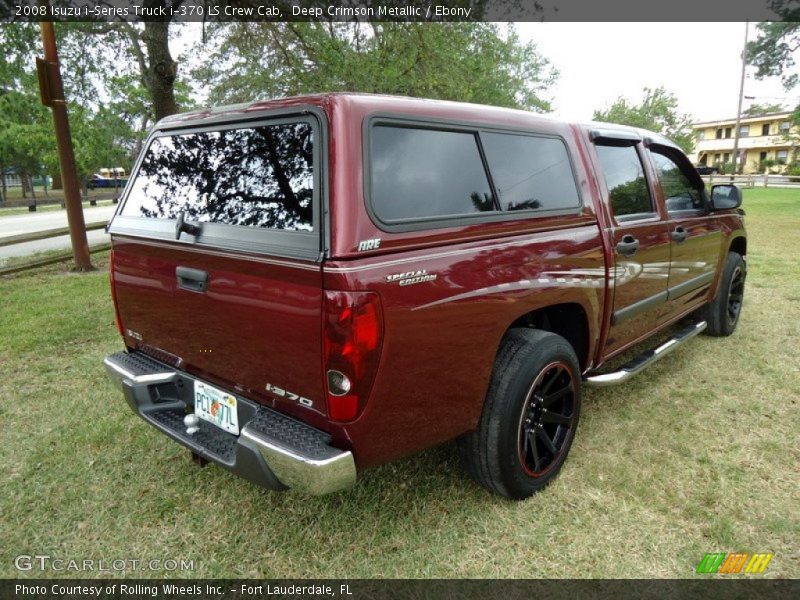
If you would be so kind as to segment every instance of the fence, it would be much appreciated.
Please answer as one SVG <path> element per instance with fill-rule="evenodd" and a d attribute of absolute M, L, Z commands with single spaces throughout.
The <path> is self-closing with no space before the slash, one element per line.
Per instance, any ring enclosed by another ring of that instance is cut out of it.
<path fill-rule="evenodd" d="M 776 188 L 800 188 L 800 177 L 796 176 L 791 176 L 767 174 L 731 175 L 711 175 L 700 176 L 709 186 L 715 184 L 733 184 L 744 188 L 762 187 L 767 188 L 771 187 Z"/>

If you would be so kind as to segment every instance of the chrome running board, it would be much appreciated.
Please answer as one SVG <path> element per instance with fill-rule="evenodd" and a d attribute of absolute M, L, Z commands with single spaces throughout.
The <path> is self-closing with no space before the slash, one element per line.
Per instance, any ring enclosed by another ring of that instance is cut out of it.
<path fill-rule="evenodd" d="M 602 387 L 620 384 L 626 381 L 655 362 L 662 358 L 681 345 L 706 329 L 707 323 L 703 321 L 682 329 L 671 338 L 655 348 L 647 351 L 623 365 L 619 370 L 607 373 L 585 376 L 584 384 L 591 387 Z"/>

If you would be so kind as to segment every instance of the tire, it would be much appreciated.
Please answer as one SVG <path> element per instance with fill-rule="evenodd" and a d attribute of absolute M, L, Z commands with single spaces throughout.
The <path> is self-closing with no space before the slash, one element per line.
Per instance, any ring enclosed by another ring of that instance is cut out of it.
<path fill-rule="evenodd" d="M 742 256 L 734 252 L 729 252 L 726 261 L 720 284 L 715 297 L 701 312 L 701 316 L 707 323 L 706 334 L 717 337 L 723 337 L 731 335 L 737 326 L 741 312 L 746 274 L 746 265 Z"/>
<path fill-rule="evenodd" d="M 569 452 L 578 424 L 581 402 L 581 378 L 579 362 L 572 346 L 562 337 L 552 333 L 533 329 L 510 329 L 503 339 L 495 363 L 479 426 L 475 431 L 459 438 L 459 450 L 465 469 L 476 482 L 491 491 L 511 499 L 524 499 L 548 485 L 557 475 Z"/>

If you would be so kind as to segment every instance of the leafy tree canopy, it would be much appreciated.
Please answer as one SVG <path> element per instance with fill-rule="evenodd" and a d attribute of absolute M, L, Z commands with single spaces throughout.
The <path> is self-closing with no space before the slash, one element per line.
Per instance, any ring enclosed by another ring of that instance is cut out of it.
<path fill-rule="evenodd" d="M 780 76 L 786 90 L 790 90 L 800 83 L 800 75 L 796 66 L 797 56 L 800 49 L 800 9 L 794 0 L 773 0 L 772 4 L 777 13 L 784 17 L 784 21 L 759 23 L 757 27 L 759 35 L 757 39 L 748 43 L 747 52 L 749 64 L 756 67 L 756 77 Z M 800 102 L 795 108 L 791 120 L 796 125 L 800 125 Z M 798 135 L 790 132 L 784 135 L 796 144 Z"/>
<path fill-rule="evenodd" d="M 743 115 L 748 116 L 757 116 L 761 115 L 782 112 L 786 110 L 782 104 L 762 104 L 754 103 L 742 112 Z"/>
<path fill-rule="evenodd" d="M 800 75 L 795 67 L 797 50 L 800 50 L 800 21 L 793 21 L 767 22 L 757 24 L 758 35 L 757 39 L 748 43 L 747 54 L 749 64 L 756 67 L 756 77 L 780 76 L 786 90 L 790 90 L 800 82 Z M 800 19 L 800 10 L 796 16 Z"/>
<path fill-rule="evenodd" d="M 645 87 L 643 101 L 639 104 L 635 104 L 622 97 L 618 98 L 610 107 L 604 110 L 596 110 L 592 117 L 596 121 L 615 123 L 637 127 L 653 131 L 661 134 L 670 139 L 688 153 L 693 149 L 694 139 L 691 127 L 691 119 L 689 115 L 680 113 L 678 107 L 678 101 L 675 95 L 666 91 L 663 87 L 653 89 Z"/>
<path fill-rule="evenodd" d="M 55 26 L 77 165 L 80 177 L 86 179 L 103 166 L 129 166 L 140 149 L 142 139 L 155 117 L 154 103 L 144 84 L 133 40 L 144 31 L 144 25 L 101 23 L 60 23 Z M 35 58 L 42 55 L 39 24 L 31 23 L 0 24 L 0 87 L 0 165 L 17 167 L 30 174 L 57 173 L 59 167 L 50 111 L 40 104 Z M 176 97 L 188 103 L 189 89 L 186 82 L 177 82 L 174 89 Z"/>
<path fill-rule="evenodd" d="M 216 48 L 207 67 L 197 69 L 194 75 L 208 87 L 210 104 L 216 104 L 325 91 L 344 91 L 381 93 L 456 100 L 544 111 L 551 105 L 543 95 L 558 75 L 531 43 L 522 43 L 513 29 L 505 35 L 497 25 L 488 23 L 226 23 L 215 26 L 211 33 Z"/>

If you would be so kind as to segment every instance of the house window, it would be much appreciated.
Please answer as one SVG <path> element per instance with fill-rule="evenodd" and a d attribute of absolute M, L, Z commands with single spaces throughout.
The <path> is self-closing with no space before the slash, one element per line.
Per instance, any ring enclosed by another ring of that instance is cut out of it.
<path fill-rule="evenodd" d="M 787 121 L 783 121 L 785 122 L 781 122 L 779 128 L 779 132 L 782 134 L 786 134 L 789 132 L 790 128 L 790 123 Z"/>
<path fill-rule="evenodd" d="M 788 150 L 778 150 L 776 153 L 776 158 L 777 162 L 781 164 L 785 164 L 787 162 L 788 156 Z"/>
<path fill-rule="evenodd" d="M 730 158 L 730 153 L 724 153 L 723 156 L 723 163 L 728 163 Z"/>
<path fill-rule="evenodd" d="M 762 136 L 768 136 L 770 131 L 770 126 L 767 122 L 767 124 L 762 125 Z"/>
<path fill-rule="evenodd" d="M 725 138 L 731 138 L 732 136 L 732 127 L 729 127 L 725 128 Z"/>
<path fill-rule="evenodd" d="M 719 127 L 716 131 L 716 139 L 721 139 L 723 136 L 723 130 L 720 128 Z"/>
<path fill-rule="evenodd" d="M 762 151 L 759 155 L 759 161 L 764 162 L 767 158 L 768 153 L 766 151 Z"/>
<path fill-rule="evenodd" d="M 715 163 L 719 163 L 721 157 L 719 153 L 716 153 L 714 156 L 714 161 Z"/>
<path fill-rule="evenodd" d="M 699 130 L 697 133 L 697 140 L 700 141 L 704 140 L 705 138 L 705 131 L 703 130 Z"/>
<path fill-rule="evenodd" d="M 741 137 L 749 137 L 749 125 L 741 125 L 739 131 L 740 138 Z"/>

